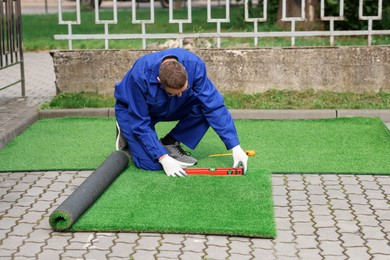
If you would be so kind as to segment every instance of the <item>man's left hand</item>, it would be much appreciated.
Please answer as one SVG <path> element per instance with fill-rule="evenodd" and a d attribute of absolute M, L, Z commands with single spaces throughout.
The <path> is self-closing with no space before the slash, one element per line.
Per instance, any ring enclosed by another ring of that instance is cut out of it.
<path fill-rule="evenodd" d="M 240 145 L 236 146 L 232 149 L 233 160 L 234 160 L 233 168 L 236 168 L 241 163 L 243 168 L 244 174 L 246 174 L 248 158 L 248 156 L 242 148 L 241 148 Z"/>

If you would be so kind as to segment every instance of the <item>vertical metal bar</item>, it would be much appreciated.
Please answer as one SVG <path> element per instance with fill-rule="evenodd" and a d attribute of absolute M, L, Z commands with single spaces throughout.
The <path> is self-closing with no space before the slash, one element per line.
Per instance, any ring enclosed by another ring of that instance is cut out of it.
<path fill-rule="evenodd" d="M 6 44 L 4 45 L 5 47 L 5 55 L 6 65 L 9 65 L 9 57 L 10 41 L 10 37 L 9 18 L 9 4 L 8 0 L 6 0 L 6 5 L 5 7 L 6 13 L 5 17 L 6 21 L 5 25 L 6 29 Z"/>
<path fill-rule="evenodd" d="M 330 30 L 331 34 L 330 39 L 330 46 L 333 47 L 334 47 L 334 34 L 333 36 L 334 28 L 334 20 L 332 20 L 334 19 L 330 20 Z"/>
<path fill-rule="evenodd" d="M 295 20 L 292 20 L 291 23 L 291 31 L 292 33 L 295 32 Z M 291 46 L 295 46 L 295 36 L 291 36 Z"/>
<path fill-rule="evenodd" d="M 0 67 L 3 67 L 3 63 L 4 49 L 4 36 L 3 38 L 4 30 L 4 16 L 3 5 L 3 1 L 0 1 L 0 56 L 1 54 L 0 61 Z"/>
<path fill-rule="evenodd" d="M 68 42 L 68 46 L 69 50 L 72 50 L 72 39 L 70 38 L 72 35 L 72 24 L 70 23 L 68 23 L 68 35 L 69 37 Z"/>
<path fill-rule="evenodd" d="M 371 46 L 372 42 L 372 31 L 373 19 L 369 19 L 368 22 L 368 46 Z"/>
<path fill-rule="evenodd" d="M 17 33 L 18 45 L 20 62 L 21 80 L 21 89 L 22 97 L 26 97 L 25 80 L 24 61 L 23 51 L 22 24 L 21 5 L 21 4 L 20 0 L 17 0 L 16 15 L 17 13 Z"/>

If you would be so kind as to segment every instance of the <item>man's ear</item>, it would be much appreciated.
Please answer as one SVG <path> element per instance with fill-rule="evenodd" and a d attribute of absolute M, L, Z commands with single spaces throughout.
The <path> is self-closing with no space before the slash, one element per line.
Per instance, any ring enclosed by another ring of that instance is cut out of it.
<path fill-rule="evenodd" d="M 161 81 L 159 77 L 157 77 L 157 79 L 161 84 Z"/>

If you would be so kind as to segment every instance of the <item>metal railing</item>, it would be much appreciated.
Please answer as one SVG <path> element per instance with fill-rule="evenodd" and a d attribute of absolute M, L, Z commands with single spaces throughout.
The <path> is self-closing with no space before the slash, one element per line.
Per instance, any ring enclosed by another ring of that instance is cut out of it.
<path fill-rule="evenodd" d="M 20 65 L 20 69 L 21 75 L 16 81 L 6 85 L 7 86 L 0 86 L 0 90 L 7 88 L 16 84 L 21 83 L 21 93 L 24 98 L 25 96 L 25 88 L 24 65 L 22 42 L 22 31 L 21 8 L 21 4 L 20 0 L 0 0 L 0 51 L 1 55 L 0 60 L 0 71 L 7 69 L 13 66 Z"/>
<path fill-rule="evenodd" d="M 364 4 L 364 0 L 359 0 L 359 20 L 366 20 L 368 23 L 368 29 L 362 30 L 334 30 L 334 25 L 335 21 L 342 21 L 345 19 L 344 12 L 344 0 L 339 0 L 339 16 L 326 16 L 325 11 L 325 0 L 321 0 L 320 5 L 320 20 L 329 22 L 329 30 L 313 31 L 296 31 L 296 22 L 306 22 L 305 4 L 305 0 L 301 0 L 301 14 L 297 17 L 293 17 L 287 16 L 287 2 L 293 0 L 283 0 L 282 5 L 282 22 L 291 24 L 291 31 L 259 31 L 259 23 L 267 22 L 267 8 L 268 0 L 263 0 L 262 10 L 260 10 L 262 17 L 250 17 L 249 12 L 249 0 L 244 0 L 244 15 L 243 20 L 249 23 L 253 23 L 253 32 L 240 32 L 224 31 L 221 30 L 221 24 L 230 22 L 230 0 L 225 0 L 225 18 L 212 18 L 212 9 L 211 0 L 207 0 L 207 23 L 216 23 L 216 32 L 202 32 L 196 33 L 183 31 L 183 24 L 192 23 L 192 4 L 191 0 L 186 0 L 187 15 L 187 19 L 174 19 L 174 0 L 169 0 L 169 24 L 178 24 L 178 33 L 169 33 L 147 32 L 146 25 L 155 23 L 155 4 L 154 0 L 150 0 L 150 15 L 149 19 L 137 19 L 137 0 L 132 0 L 132 25 L 140 24 L 142 29 L 142 33 L 124 34 L 109 34 L 109 25 L 114 25 L 118 23 L 117 9 L 117 0 L 113 0 L 113 19 L 109 20 L 101 20 L 99 17 L 100 9 L 98 4 L 98 0 L 95 0 L 95 23 L 104 25 L 104 34 L 76 34 L 72 33 L 72 27 L 81 24 L 80 11 L 80 0 L 76 0 L 76 20 L 63 20 L 62 0 L 58 0 L 59 14 L 59 24 L 68 25 L 68 34 L 56 35 L 53 37 L 57 40 L 67 40 L 69 49 L 72 49 L 72 42 L 76 40 L 105 40 L 105 49 L 109 49 L 109 40 L 125 40 L 138 39 L 142 40 L 143 49 L 146 49 L 146 40 L 165 39 L 178 39 L 182 48 L 184 38 L 215 38 L 217 43 L 217 48 L 221 48 L 221 38 L 253 38 L 254 46 L 258 46 L 259 38 L 289 37 L 291 42 L 291 46 L 295 46 L 295 37 L 329 37 L 330 46 L 334 46 L 335 36 L 367 36 L 367 45 L 372 45 L 372 35 L 390 35 L 390 30 L 373 30 L 373 20 L 382 20 L 382 0 L 378 0 L 378 11 L 377 15 L 371 16 L 365 16 L 363 10 Z"/>

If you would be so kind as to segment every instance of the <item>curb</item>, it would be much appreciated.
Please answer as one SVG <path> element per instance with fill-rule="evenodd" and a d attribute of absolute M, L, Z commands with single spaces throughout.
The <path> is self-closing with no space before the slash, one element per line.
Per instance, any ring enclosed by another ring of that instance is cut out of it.
<path fill-rule="evenodd" d="M 233 119 L 272 120 L 286 120 L 309 119 L 321 119 L 358 116 L 367 117 L 379 117 L 386 123 L 390 123 L 390 109 L 382 110 L 338 110 L 328 109 L 320 110 L 322 109 L 314 110 L 264 110 L 242 109 L 230 109 Z M 86 116 L 109 117 L 115 117 L 115 113 L 114 108 L 98 108 L 94 109 L 87 108 L 83 109 L 69 109 L 47 110 L 42 110 L 38 111 L 39 119 L 46 118 L 51 118 L 67 116 Z"/>
<path fill-rule="evenodd" d="M 8 123 L 6 124 L 9 126 L 6 131 L 0 134 L 0 149 L 6 146 L 9 142 L 20 134 L 31 125 L 36 122 L 39 118 L 39 115 L 38 111 L 34 110 L 29 110 L 24 113 L 22 117 L 20 116 L 13 119 Z"/>

